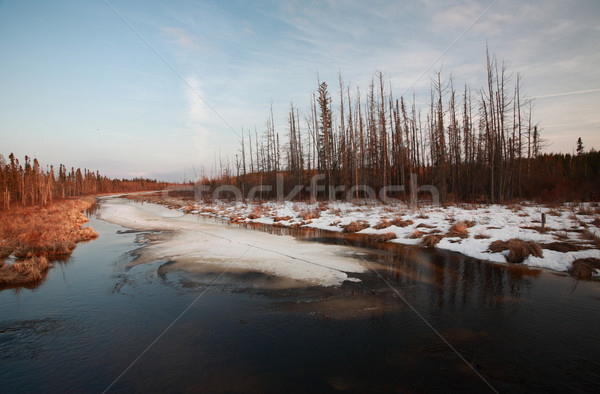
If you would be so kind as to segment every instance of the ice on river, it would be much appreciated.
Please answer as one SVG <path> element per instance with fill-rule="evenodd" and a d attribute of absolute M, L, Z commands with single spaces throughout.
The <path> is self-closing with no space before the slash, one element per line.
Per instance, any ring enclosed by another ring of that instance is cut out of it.
<path fill-rule="evenodd" d="M 129 228 L 139 230 L 166 231 L 157 242 L 151 242 L 141 250 L 145 260 L 157 260 L 166 259 L 178 262 L 220 267 L 231 272 L 258 272 L 288 279 L 285 283 L 292 287 L 312 285 L 337 286 L 347 280 L 358 281 L 350 275 L 367 270 L 351 248 L 337 245 L 326 245 L 298 240 L 291 236 L 279 236 L 201 220 L 196 215 L 186 215 L 179 211 L 153 204 L 140 204 L 124 199 L 106 199 L 101 205 L 98 216 L 103 220 Z"/>

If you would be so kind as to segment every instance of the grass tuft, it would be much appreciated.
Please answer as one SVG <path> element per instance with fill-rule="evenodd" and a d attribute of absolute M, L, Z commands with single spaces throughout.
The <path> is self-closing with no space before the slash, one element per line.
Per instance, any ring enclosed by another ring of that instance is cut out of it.
<path fill-rule="evenodd" d="M 584 258 L 573 261 L 571 266 L 568 270 L 569 274 L 579 279 L 589 279 L 593 277 L 600 268 L 600 259 L 592 258 Z"/>
<path fill-rule="evenodd" d="M 435 234 L 429 234 L 424 237 L 421 242 L 420 245 L 425 247 L 432 248 L 436 246 L 441 240 L 443 236 Z"/>
<path fill-rule="evenodd" d="M 354 221 L 350 223 L 347 225 L 341 227 L 345 228 L 343 230 L 344 233 L 350 233 L 357 232 L 369 227 L 369 224 L 365 221 Z"/>
<path fill-rule="evenodd" d="M 380 234 L 376 235 L 375 238 L 376 242 L 386 242 L 397 238 L 396 234 L 391 232 L 390 233 Z"/>
<path fill-rule="evenodd" d="M 450 227 L 449 231 L 447 235 L 449 237 L 454 237 L 467 238 L 468 236 L 468 229 L 467 231 L 468 226 L 466 222 L 462 221 L 459 221 Z"/>
<path fill-rule="evenodd" d="M 413 224 L 414 223 L 413 221 L 409 219 L 407 220 L 403 220 L 402 217 L 397 217 L 391 221 L 391 224 L 396 226 L 399 227 L 405 227 Z"/>
<path fill-rule="evenodd" d="M 507 262 L 518 264 L 523 262 L 528 256 L 532 255 L 536 257 L 543 257 L 541 246 L 533 241 L 525 241 L 518 239 L 511 239 L 507 241 L 498 240 L 491 243 L 489 247 L 489 250 L 494 253 L 498 253 L 509 249 L 509 253 L 506 257 Z"/>
<path fill-rule="evenodd" d="M 407 238 L 412 239 L 419 239 L 423 237 L 424 233 L 418 230 L 415 230 L 414 232 L 407 236 Z"/>

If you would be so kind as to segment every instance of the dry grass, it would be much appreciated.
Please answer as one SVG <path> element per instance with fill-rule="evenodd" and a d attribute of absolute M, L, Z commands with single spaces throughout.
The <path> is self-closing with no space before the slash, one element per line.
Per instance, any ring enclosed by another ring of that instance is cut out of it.
<path fill-rule="evenodd" d="M 564 253 L 569 252 L 578 251 L 583 249 L 582 247 L 573 243 L 564 241 L 560 242 L 556 241 L 558 242 L 553 242 L 545 244 L 540 245 L 542 249 L 546 249 Z"/>
<path fill-rule="evenodd" d="M 491 243 L 489 247 L 489 250 L 494 253 L 498 253 L 509 249 L 509 253 L 506 257 L 507 261 L 511 263 L 521 263 L 530 255 L 537 257 L 544 257 L 540 245 L 532 241 L 525 241 L 518 239 L 511 239 L 507 241 L 498 240 Z"/>
<path fill-rule="evenodd" d="M 415 217 L 418 219 L 428 219 L 429 217 L 429 216 L 422 213 L 421 213 L 417 216 Z"/>
<path fill-rule="evenodd" d="M 434 247 L 440 242 L 443 237 L 444 236 L 439 235 L 429 234 L 422 238 L 420 245 L 423 246 L 430 248 Z"/>
<path fill-rule="evenodd" d="M 578 215 L 582 215 L 591 216 L 594 214 L 594 210 L 590 208 L 592 207 L 582 206 L 584 207 L 579 207 L 579 208 L 576 213 Z"/>
<path fill-rule="evenodd" d="M 474 235 L 473 239 L 489 239 L 491 236 L 488 235 L 483 233 L 481 233 Z"/>
<path fill-rule="evenodd" d="M 590 279 L 596 272 L 596 270 L 600 269 L 600 260 L 595 258 L 584 258 L 573 261 L 572 266 L 568 269 L 569 274 L 579 279 Z"/>
<path fill-rule="evenodd" d="M 391 233 L 379 234 L 375 236 L 375 241 L 378 242 L 386 242 L 397 238 L 396 234 L 389 232 Z"/>
<path fill-rule="evenodd" d="M 467 231 L 468 226 L 466 222 L 462 221 L 459 221 L 450 227 L 449 231 L 447 234 L 448 237 L 454 237 L 467 238 L 468 236 L 468 229 Z"/>
<path fill-rule="evenodd" d="M 27 259 L 16 262 L 8 267 L 4 265 L 0 266 L 0 288 L 9 287 L 14 287 L 37 283 L 45 279 L 50 265 L 47 258 L 43 256 L 31 257 Z"/>
<path fill-rule="evenodd" d="M 293 218 L 289 216 L 282 216 L 284 217 L 276 216 L 272 219 L 274 219 L 274 222 L 284 221 L 288 221 L 289 220 Z"/>
<path fill-rule="evenodd" d="M 247 217 L 249 219 L 257 219 L 261 217 L 263 213 L 263 207 L 261 206 L 255 206 L 252 211 Z"/>
<path fill-rule="evenodd" d="M 423 237 L 424 233 L 418 230 L 415 230 L 412 234 L 408 235 L 407 238 L 412 239 L 419 239 Z"/>
<path fill-rule="evenodd" d="M 385 219 L 382 219 L 378 224 L 373 227 L 375 229 L 382 229 L 390 227 L 392 224 L 389 220 Z"/>
<path fill-rule="evenodd" d="M 596 248 L 600 249 L 600 237 L 595 234 L 586 228 L 581 234 L 581 237 L 586 240 L 590 241 L 594 244 Z"/>
<path fill-rule="evenodd" d="M 561 215 L 561 214 L 558 210 L 554 209 L 551 209 L 545 213 L 550 216 L 560 217 Z"/>
<path fill-rule="evenodd" d="M 313 210 L 304 210 L 299 212 L 299 216 L 302 220 L 307 221 L 307 220 L 316 219 L 320 218 L 320 212 L 317 208 Z"/>
<path fill-rule="evenodd" d="M 369 227 L 369 224 L 365 221 L 354 221 L 350 223 L 347 225 L 341 227 L 345 228 L 343 230 L 344 233 L 350 233 L 357 232 Z"/>
<path fill-rule="evenodd" d="M 95 198 L 85 198 L 60 201 L 46 207 L 35 207 L 21 208 L 0 212 L 0 259 L 4 259 L 11 255 L 18 260 L 11 265 L 4 263 L 0 264 L 0 286 L 19 286 L 40 281 L 45 275 L 51 260 L 67 259 L 78 242 L 85 242 L 96 238 L 98 235 L 91 227 L 81 228 L 89 220 L 82 212 L 95 204 Z"/>
<path fill-rule="evenodd" d="M 396 226 L 399 227 L 405 227 L 413 224 L 414 223 L 413 221 L 409 219 L 407 220 L 403 220 L 402 217 L 397 217 L 391 221 L 391 224 Z"/>

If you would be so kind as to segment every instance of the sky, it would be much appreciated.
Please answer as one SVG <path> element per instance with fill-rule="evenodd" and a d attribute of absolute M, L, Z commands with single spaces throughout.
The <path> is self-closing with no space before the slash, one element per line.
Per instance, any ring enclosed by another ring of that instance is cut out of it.
<path fill-rule="evenodd" d="M 333 97 L 339 95 L 338 74 L 354 89 L 366 92 L 375 73 L 382 71 L 395 97 L 411 98 L 414 90 L 417 106 L 427 106 L 431 81 L 438 71 L 461 91 L 466 84 L 476 92 L 484 85 L 486 44 L 501 64 L 503 60 L 513 82 L 518 71 L 522 78 L 522 94 L 534 99 L 534 120 L 541 128 L 547 152 L 572 153 L 580 136 L 586 148 L 600 149 L 600 4 L 599 0 L 488 1 L 259 1 L 162 1 L 120 0 L 70 1 L 0 0 L 0 153 L 6 158 L 12 152 L 19 158 L 36 156 L 42 165 L 56 164 L 92 169 L 112 177 L 147 177 L 173 181 L 190 180 L 201 174 L 211 175 L 218 159 L 235 161 L 242 130 L 263 132 L 272 105 L 276 130 L 285 137 L 290 102 L 306 113 L 319 80 L 327 82 Z"/>

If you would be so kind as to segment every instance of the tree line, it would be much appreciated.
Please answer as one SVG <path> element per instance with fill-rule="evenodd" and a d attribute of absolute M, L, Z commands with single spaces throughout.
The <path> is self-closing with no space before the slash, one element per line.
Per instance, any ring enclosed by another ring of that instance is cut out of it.
<path fill-rule="evenodd" d="M 356 190 L 356 198 L 361 195 L 359 184 L 378 190 L 387 185 L 407 185 L 412 174 L 416 174 L 419 184 L 433 184 L 439 191 L 441 201 L 482 201 L 500 203 L 519 198 L 539 196 L 540 192 L 530 186 L 546 183 L 541 177 L 548 168 L 555 175 L 569 167 L 583 167 L 581 155 L 576 163 L 565 167 L 564 161 L 573 161 L 572 155 L 541 155 L 545 142 L 541 136 L 541 129 L 533 117 L 534 101 L 521 93 L 522 79 L 520 73 L 510 74 L 504 62 L 500 63 L 486 51 L 486 85 L 475 90 L 467 86 L 456 89 L 453 77 L 443 78 L 440 71 L 432 79 L 428 106 L 417 109 L 415 93 L 409 98 L 395 97 L 382 72 L 376 72 L 365 94 L 345 84 L 340 73 L 338 83 L 337 98 L 333 98 L 328 83 L 319 81 L 306 110 L 302 112 L 291 102 L 286 125 L 276 130 L 272 107 L 263 133 L 242 130 L 240 148 L 233 162 L 220 163 L 220 173 L 212 179 L 203 178 L 201 182 L 214 187 L 225 184 L 235 185 L 245 192 L 252 187 L 275 184 L 277 174 L 283 174 L 286 193 L 296 185 L 309 186 L 310 178 L 316 174 L 325 174 L 327 185 L 334 185 L 338 190 Z M 591 168 L 588 173 L 576 174 L 597 182 L 599 173 Z M 592 150 L 584 165 L 597 168 L 597 158 Z M 273 190 L 260 194 L 264 198 L 273 198 Z M 398 196 L 406 197 L 408 186 Z"/>
<path fill-rule="evenodd" d="M 136 178 L 130 180 L 120 179 L 113 179 L 100 175 L 99 171 L 93 172 L 86 169 L 74 168 L 68 169 L 60 163 L 57 174 L 52 165 L 44 170 L 40 165 L 37 159 L 26 156 L 23 164 L 11 153 L 7 160 L 0 154 L 0 209 L 6 210 L 15 205 L 27 206 L 46 205 L 55 199 L 79 196 L 100 193 L 123 192 L 129 192 L 145 190 L 156 190 L 166 187 L 167 184 L 148 179 Z"/>

